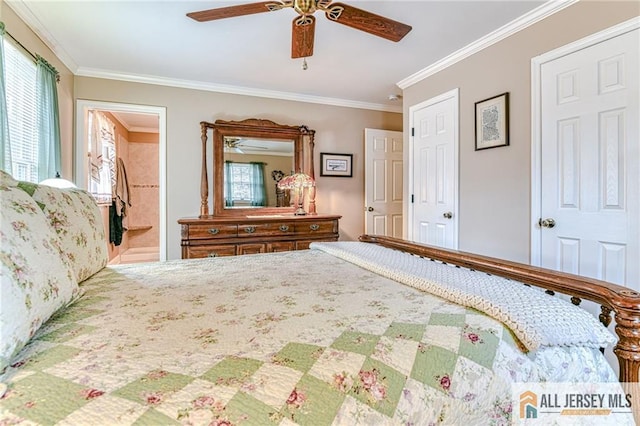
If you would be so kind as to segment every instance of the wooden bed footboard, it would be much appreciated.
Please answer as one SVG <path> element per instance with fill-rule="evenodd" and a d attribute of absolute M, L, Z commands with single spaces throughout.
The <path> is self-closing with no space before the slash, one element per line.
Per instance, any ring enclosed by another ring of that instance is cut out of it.
<path fill-rule="evenodd" d="M 615 331 L 619 339 L 613 350 L 619 362 L 619 382 L 640 382 L 640 293 L 626 287 L 598 280 L 490 257 L 425 245 L 390 237 L 370 235 L 363 235 L 358 239 L 363 242 L 372 243 L 424 257 L 515 280 L 527 284 L 543 288 L 549 291 L 570 295 L 574 304 L 579 304 L 581 299 L 592 301 L 601 305 L 600 321 L 606 325 L 610 323 L 612 310 L 616 322 Z"/>

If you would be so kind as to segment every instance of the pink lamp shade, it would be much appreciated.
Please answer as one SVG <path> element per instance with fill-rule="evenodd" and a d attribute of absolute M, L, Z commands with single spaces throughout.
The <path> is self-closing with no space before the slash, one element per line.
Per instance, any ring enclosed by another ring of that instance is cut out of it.
<path fill-rule="evenodd" d="M 287 189 L 296 191 L 298 208 L 294 213 L 296 215 L 306 215 L 303 205 L 303 196 L 304 188 L 315 187 L 315 180 L 307 174 L 299 172 L 285 177 L 278 182 L 277 186 L 281 189 Z"/>
<path fill-rule="evenodd" d="M 315 180 L 308 175 L 304 173 L 296 173 L 291 175 L 286 176 L 280 180 L 277 184 L 279 188 L 284 189 L 295 189 L 300 188 L 311 187 L 315 186 Z"/>

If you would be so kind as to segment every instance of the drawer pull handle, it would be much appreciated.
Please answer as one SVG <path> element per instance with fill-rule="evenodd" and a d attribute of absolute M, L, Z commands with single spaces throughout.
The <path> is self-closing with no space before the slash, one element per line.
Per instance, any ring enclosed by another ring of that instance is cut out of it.
<path fill-rule="evenodd" d="M 219 229 L 217 228 L 212 228 L 208 230 L 208 233 L 212 234 L 210 235 L 215 235 L 219 233 Z"/>
<path fill-rule="evenodd" d="M 280 225 L 279 227 L 280 231 L 285 232 L 289 230 L 289 226 L 287 225 Z"/>
<path fill-rule="evenodd" d="M 256 228 L 253 226 L 249 226 L 244 228 L 245 232 L 250 234 L 255 232 Z"/>
<path fill-rule="evenodd" d="M 310 229 L 313 231 L 317 231 L 320 227 L 320 225 L 316 224 L 312 224 L 311 226 L 310 224 Z"/>
<path fill-rule="evenodd" d="M 208 253 L 207 257 L 211 258 L 218 257 L 218 254 L 214 252 L 209 252 L 211 253 Z"/>

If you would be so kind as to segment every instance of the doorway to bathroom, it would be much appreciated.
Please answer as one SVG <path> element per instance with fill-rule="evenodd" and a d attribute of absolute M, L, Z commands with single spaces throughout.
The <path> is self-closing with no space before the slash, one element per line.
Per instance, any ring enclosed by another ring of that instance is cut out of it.
<path fill-rule="evenodd" d="M 92 192 L 98 201 L 109 242 L 109 264 L 134 263 L 166 260 L 166 204 L 165 200 L 166 140 L 166 109 L 161 107 L 78 100 L 76 112 L 76 154 L 74 179 L 77 185 Z"/>

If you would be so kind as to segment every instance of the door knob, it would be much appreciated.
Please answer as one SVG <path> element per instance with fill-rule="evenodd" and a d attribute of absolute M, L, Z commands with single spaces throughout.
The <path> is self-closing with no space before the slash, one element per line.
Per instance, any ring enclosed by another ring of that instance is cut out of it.
<path fill-rule="evenodd" d="M 374 210 L 374 208 L 372 207 L 368 207 L 367 210 L 369 212 L 373 212 Z"/>
<path fill-rule="evenodd" d="M 447 219 L 451 219 L 453 215 L 452 212 L 445 212 L 443 215 L 443 217 Z"/>
<path fill-rule="evenodd" d="M 539 219 L 539 224 L 541 227 L 548 228 L 553 228 L 555 225 L 556 224 L 554 219 L 552 218 L 549 218 L 545 219 Z"/>

